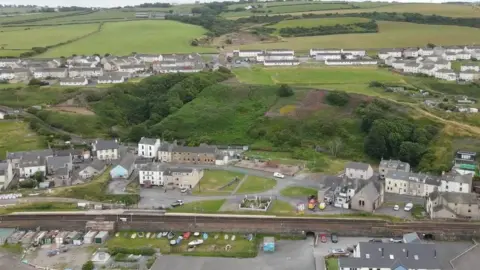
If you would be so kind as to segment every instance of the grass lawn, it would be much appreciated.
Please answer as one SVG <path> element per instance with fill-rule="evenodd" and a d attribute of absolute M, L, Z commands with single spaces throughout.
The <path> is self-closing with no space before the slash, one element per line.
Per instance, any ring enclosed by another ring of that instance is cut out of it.
<path fill-rule="evenodd" d="M 275 200 L 267 211 L 267 214 L 289 215 L 293 215 L 295 212 L 295 207 L 293 207 L 290 203 L 283 201 L 279 200 Z"/>
<path fill-rule="evenodd" d="M 480 29 L 468 27 L 418 24 L 401 22 L 394 22 L 378 21 L 379 29 L 379 33 L 357 34 L 345 34 L 322 36 L 298 37 L 286 38 L 281 41 L 273 43 L 253 43 L 239 46 L 239 49 L 273 49 L 290 48 L 299 51 L 306 51 L 313 47 L 334 48 L 363 48 L 367 49 L 372 48 L 405 47 L 424 46 L 428 43 L 447 45 L 480 43 Z M 444 33 L 444 35 L 437 35 L 438 31 Z"/>
<path fill-rule="evenodd" d="M 326 265 L 327 269 L 325 270 L 338 270 L 339 268 L 338 262 L 338 258 L 330 258 L 326 260 Z"/>
<path fill-rule="evenodd" d="M 241 185 L 237 191 L 236 194 L 248 194 L 259 193 L 270 190 L 271 189 L 276 186 L 276 180 L 272 179 L 254 176 L 248 176 L 245 180 Z"/>
<path fill-rule="evenodd" d="M 79 210 L 76 203 L 63 203 L 41 202 L 37 202 L 39 203 L 31 204 L 20 204 L 13 206 L 0 209 L 0 214 L 7 214 L 15 212 L 28 212 L 51 211 L 74 211 Z"/>
<path fill-rule="evenodd" d="M 279 152 L 257 151 L 248 151 L 244 153 L 244 155 L 250 158 L 275 160 L 281 163 L 281 164 L 292 165 L 298 165 L 306 163 L 304 162 L 306 161 L 294 159 L 292 158 L 292 154 L 289 152 Z"/>
<path fill-rule="evenodd" d="M 205 170 L 204 175 L 200 181 L 197 185 L 193 190 L 193 194 L 214 195 L 228 194 L 232 192 L 236 188 L 238 184 L 244 176 L 244 175 L 240 173 L 232 172 L 217 170 Z M 239 181 L 221 190 L 218 189 L 227 184 L 235 178 L 236 176 Z"/>
<path fill-rule="evenodd" d="M 202 47 L 195 47 L 190 45 L 191 40 L 205 34 L 206 30 L 198 26 L 180 23 L 175 21 L 161 20 L 155 21 L 149 20 L 143 21 L 115 22 L 106 23 L 103 27 L 101 32 L 88 37 L 73 43 L 50 50 L 39 57 L 53 57 L 66 56 L 74 54 L 85 54 L 90 55 L 96 53 L 102 54 L 109 53 L 116 55 L 128 55 L 133 52 L 144 53 L 179 53 L 202 52 L 211 52 L 215 49 Z"/>
<path fill-rule="evenodd" d="M 120 236 L 110 238 L 106 243 L 107 248 L 117 248 L 115 247 L 124 248 L 135 249 L 144 248 L 148 247 L 159 248 L 162 253 L 170 251 L 170 247 L 166 238 L 155 239 L 147 238 L 149 239 L 136 237 L 135 239 L 131 239 L 132 233 L 120 232 Z"/>
<path fill-rule="evenodd" d="M 18 31 L 0 32 L 0 45 L 6 49 L 30 49 L 33 47 L 43 47 L 56 44 L 67 41 L 92 32 L 98 29 L 98 24 L 79 24 L 75 25 L 52 26 L 37 28 L 33 28 L 28 30 Z M 70 56 L 73 52 L 64 56 Z"/>
<path fill-rule="evenodd" d="M 317 189 L 305 187 L 297 186 L 290 186 L 292 187 L 288 187 L 280 191 L 280 194 L 287 197 L 306 197 L 312 195 L 316 195 L 318 191 Z"/>
<path fill-rule="evenodd" d="M 176 207 L 169 211 L 173 212 L 197 213 L 217 213 L 225 202 L 225 198 L 220 200 L 211 200 L 199 201 L 188 203 L 186 203 L 182 206 Z"/>
<path fill-rule="evenodd" d="M 21 151 L 37 149 L 43 147 L 40 137 L 33 131 L 29 129 L 28 124 L 21 121 L 0 121 L 0 159 L 5 159 L 7 151 L 12 152 L 17 151 Z"/>
<path fill-rule="evenodd" d="M 28 51 L 30 50 L 13 50 L 3 49 L 5 50 L 0 50 L 0 57 L 18 57 L 23 53 Z"/>
<path fill-rule="evenodd" d="M 374 67 L 296 67 L 294 68 L 265 68 L 243 69 L 235 69 L 234 72 L 238 79 L 242 82 L 256 84 L 285 84 L 303 85 L 307 86 L 312 85 L 326 85 L 349 84 L 367 84 L 372 81 L 387 82 L 402 82 L 402 76 L 388 71 L 384 69 Z"/>
<path fill-rule="evenodd" d="M 338 24 L 342 25 L 343 24 L 352 24 L 362 22 L 367 22 L 370 20 L 365 18 L 348 17 L 343 18 L 323 18 L 305 19 L 285 20 L 268 27 L 272 27 L 278 29 L 289 27 L 305 27 L 310 28 L 308 27 L 325 26 L 333 26 Z"/>

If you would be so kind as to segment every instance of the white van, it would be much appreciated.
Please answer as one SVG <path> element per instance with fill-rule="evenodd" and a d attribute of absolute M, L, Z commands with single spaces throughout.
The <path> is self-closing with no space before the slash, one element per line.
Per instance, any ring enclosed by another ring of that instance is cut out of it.
<path fill-rule="evenodd" d="M 412 210 L 413 206 L 413 203 L 407 203 L 404 208 L 404 211 L 408 211 L 407 212 Z"/>
<path fill-rule="evenodd" d="M 282 174 L 278 172 L 276 172 L 272 175 L 277 178 L 282 178 L 282 180 L 285 176 Z"/>

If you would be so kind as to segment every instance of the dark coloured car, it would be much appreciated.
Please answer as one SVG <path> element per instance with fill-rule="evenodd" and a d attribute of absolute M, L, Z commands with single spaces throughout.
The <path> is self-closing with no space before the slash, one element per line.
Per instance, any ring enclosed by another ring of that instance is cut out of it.
<path fill-rule="evenodd" d="M 372 243 L 381 243 L 384 242 L 380 239 L 370 239 L 369 242 Z"/>
<path fill-rule="evenodd" d="M 332 234 L 331 235 L 331 239 L 332 243 L 338 243 L 338 235 L 334 233 Z"/>

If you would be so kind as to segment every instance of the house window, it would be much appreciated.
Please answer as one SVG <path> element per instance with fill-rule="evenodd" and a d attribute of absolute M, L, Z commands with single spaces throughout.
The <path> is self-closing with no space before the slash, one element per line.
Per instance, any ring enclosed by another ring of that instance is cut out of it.
<path fill-rule="evenodd" d="M 460 193 L 462 191 L 462 187 L 460 187 L 459 189 Z"/>
<path fill-rule="evenodd" d="M 395 187 L 397 187 L 397 184 L 395 184 Z"/>
<path fill-rule="evenodd" d="M 468 209 L 468 213 L 471 213 L 471 209 Z"/>

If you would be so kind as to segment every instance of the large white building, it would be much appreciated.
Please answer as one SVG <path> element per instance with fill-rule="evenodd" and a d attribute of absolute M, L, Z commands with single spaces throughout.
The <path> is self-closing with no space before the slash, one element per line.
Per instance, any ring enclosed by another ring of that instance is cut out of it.
<path fill-rule="evenodd" d="M 157 158 L 157 156 L 158 150 L 161 144 L 160 139 L 142 137 L 138 144 L 138 156 L 144 157 L 147 158 Z"/>
<path fill-rule="evenodd" d="M 233 50 L 234 54 L 238 55 L 238 57 L 243 58 L 256 58 L 257 56 L 258 55 L 263 53 L 263 51 L 261 50 Z"/>
<path fill-rule="evenodd" d="M 310 49 L 310 55 L 311 57 L 315 57 L 318 54 L 341 54 L 343 50 L 334 48 L 332 49 L 317 49 L 313 48 L 315 49 Z"/>
<path fill-rule="evenodd" d="M 60 85 L 63 86 L 84 86 L 88 84 L 88 80 L 84 77 L 82 78 L 66 78 L 60 79 Z"/>
<path fill-rule="evenodd" d="M 463 71 L 459 73 L 459 79 L 462 80 L 467 81 L 471 81 L 480 80 L 480 72 L 476 71 Z"/>
<path fill-rule="evenodd" d="M 436 78 L 445 80 L 450 81 L 456 81 L 457 79 L 457 75 L 453 70 L 449 69 L 440 69 L 436 71 L 434 75 L 435 77 Z"/>
<path fill-rule="evenodd" d="M 0 162 L 0 190 L 5 189 L 10 183 L 13 178 L 13 171 L 12 164 L 8 161 L 4 162 Z"/>
<path fill-rule="evenodd" d="M 342 54 L 338 53 L 319 53 L 314 56 L 316 61 L 334 60 L 341 60 L 342 58 Z"/>
<path fill-rule="evenodd" d="M 442 175 L 440 178 L 441 183 L 439 188 L 439 192 L 450 192 L 465 193 L 469 193 L 473 190 L 472 189 L 473 174 L 467 174 L 463 175 L 457 174 L 449 174 L 445 175 Z"/>
<path fill-rule="evenodd" d="M 204 172 L 203 169 L 198 169 L 181 167 L 170 167 L 160 163 L 152 163 L 142 166 L 139 170 L 139 182 L 141 186 L 171 186 L 179 188 L 186 188 L 191 189 L 195 187 L 203 176 Z"/>
<path fill-rule="evenodd" d="M 390 57 L 397 58 L 401 58 L 402 56 L 402 50 L 400 49 L 382 49 L 381 51 L 380 49 L 379 55 L 378 53 L 379 58 L 383 60 L 388 58 Z"/>
<path fill-rule="evenodd" d="M 472 56 L 472 54 L 471 53 L 466 51 L 461 51 L 463 52 L 457 53 L 457 60 L 470 60 Z"/>
<path fill-rule="evenodd" d="M 119 145 L 117 141 L 115 140 L 96 140 L 92 145 L 92 150 L 96 153 L 96 157 L 100 160 L 116 160 L 120 158 L 119 151 Z"/>
<path fill-rule="evenodd" d="M 475 71 L 480 72 L 480 66 L 475 64 L 464 64 L 463 66 L 462 64 L 460 71 Z"/>
<path fill-rule="evenodd" d="M 297 60 L 264 60 L 263 64 L 265 65 L 263 66 L 295 66 L 300 64 L 301 63 Z"/>
<path fill-rule="evenodd" d="M 13 70 L 11 69 L 0 69 L 0 80 L 11 80 L 15 78 L 15 74 Z"/>
<path fill-rule="evenodd" d="M 441 183 L 439 179 L 435 177 L 425 174 L 420 174 L 402 171 L 389 171 L 385 176 L 385 192 L 390 193 L 405 195 L 416 196 L 424 197 L 435 191 L 435 189 L 439 187 Z"/>
<path fill-rule="evenodd" d="M 256 60 L 258 62 L 264 62 L 265 60 L 269 61 L 271 60 L 275 61 L 290 60 L 294 60 L 295 58 L 296 57 L 292 54 L 286 53 L 281 54 L 279 53 L 274 54 L 270 54 L 266 53 L 267 54 L 261 54 L 257 55 Z"/>
<path fill-rule="evenodd" d="M 350 54 L 354 56 L 363 57 L 366 55 L 366 51 L 365 50 L 355 49 L 343 49 L 341 50 L 342 54 Z"/>
<path fill-rule="evenodd" d="M 357 60 L 349 59 L 346 59 L 342 60 L 325 60 L 325 64 L 327 65 L 346 66 L 368 65 L 377 65 L 378 63 L 378 61 L 373 59 L 371 60 L 365 59 Z"/>
<path fill-rule="evenodd" d="M 281 55 L 294 55 L 295 53 L 295 51 L 294 50 L 286 49 L 274 49 L 270 50 L 267 50 L 266 49 L 265 54 L 274 55 L 276 54 Z"/>

